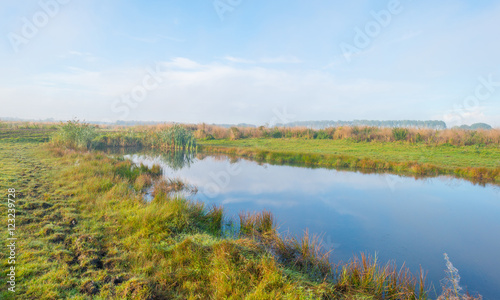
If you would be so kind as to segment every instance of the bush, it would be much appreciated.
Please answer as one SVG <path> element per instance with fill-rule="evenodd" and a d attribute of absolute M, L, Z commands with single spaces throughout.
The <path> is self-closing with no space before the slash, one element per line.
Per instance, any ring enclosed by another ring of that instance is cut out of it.
<path fill-rule="evenodd" d="M 406 140 L 409 133 L 409 130 L 405 128 L 394 128 L 392 131 L 394 139 L 397 141 Z"/>
<path fill-rule="evenodd" d="M 242 138 L 242 134 L 240 130 L 236 127 L 231 127 L 230 130 L 231 130 L 230 135 L 230 139 L 233 140 L 237 140 L 241 138 Z"/>
<path fill-rule="evenodd" d="M 318 139 L 331 139 L 331 138 L 328 133 L 324 130 L 319 130 L 316 137 Z"/>
<path fill-rule="evenodd" d="M 279 129 L 276 129 L 272 132 L 271 136 L 274 138 L 282 138 L 283 134 L 282 136 L 281 130 L 280 132 Z"/>
<path fill-rule="evenodd" d="M 91 125 L 87 123 L 82 123 L 78 120 L 73 120 L 61 125 L 57 133 L 54 138 L 57 143 L 60 143 L 72 148 L 79 148 L 90 149 L 92 146 L 92 142 L 97 136 L 97 132 L 96 127 Z"/>

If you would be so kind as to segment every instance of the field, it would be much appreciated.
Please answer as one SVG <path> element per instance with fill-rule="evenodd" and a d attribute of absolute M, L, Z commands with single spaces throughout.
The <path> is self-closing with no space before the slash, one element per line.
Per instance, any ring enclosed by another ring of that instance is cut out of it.
<path fill-rule="evenodd" d="M 455 146 L 447 144 L 432 146 L 424 143 L 418 144 L 403 142 L 357 142 L 347 139 L 332 140 L 324 139 L 305 139 L 283 138 L 278 139 L 264 138 L 250 138 L 246 139 L 232 140 L 227 139 L 217 140 L 206 140 L 200 143 L 205 151 L 224 153 L 232 153 L 250 157 L 274 163 L 302 163 L 307 165 L 352 168 L 364 170 L 377 170 L 416 175 L 427 175 L 450 174 L 481 182 L 500 182 L 500 149 L 498 145 L 487 145 Z"/>
<path fill-rule="evenodd" d="M 320 249 L 315 237 L 305 235 L 301 240 L 280 237 L 276 232 L 273 216 L 266 212 L 242 212 L 239 216 L 240 228 L 229 221 L 222 207 L 208 207 L 201 203 L 170 197 L 168 191 L 175 190 L 178 183 L 160 178 L 159 167 L 134 166 L 131 162 L 107 156 L 99 151 L 67 147 L 58 142 L 47 143 L 53 129 L 18 129 L 3 130 L 0 142 L 0 187 L 6 197 L 8 188 L 16 188 L 16 299 L 221 299 L 225 298 L 270 299 L 427 299 L 423 274 L 414 276 L 406 269 L 380 263 L 364 255 L 343 264 L 331 265 L 328 260 L 328 254 Z M 238 146 L 269 142 L 261 147 L 283 147 L 280 141 L 247 140 L 232 142 L 216 141 L 211 145 Z M 324 141 L 301 142 L 302 149 L 292 139 L 288 149 L 298 151 L 317 145 L 319 153 L 331 151 L 331 146 Z M 154 186 L 154 200 L 149 204 L 143 200 L 146 187 Z M 3 250 L 0 254 L 0 269 L 7 270 L 7 253 Z M 11 299 L 13 295 L 4 289 L 0 293 L 2 299 Z M 472 153 L 467 158 L 479 163 L 488 159 L 477 160 Z M 1 276 L 0 285 L 7 286 L 7 277 Z M 494 149 L 485 149 L 485 156 L 495 154 Z M 6 213 L 6 201 L 1 206 Z"/>

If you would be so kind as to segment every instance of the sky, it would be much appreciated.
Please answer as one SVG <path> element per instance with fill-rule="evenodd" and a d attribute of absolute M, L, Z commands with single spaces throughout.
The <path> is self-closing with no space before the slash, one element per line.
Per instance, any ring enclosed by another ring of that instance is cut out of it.
<path fill-rule="evenodd" d="M 469 1 L 391 0 L 387 1 L 277 0 L 270 1 L 254 0 L 148 0 L 36 0 L 0 0 L 0 117 L 66 120 L 76 118 L 89 121 L 138 120 L 195 123 L 249 123 L 259 125 L 311 120 L 351 120 L 358 119 L 381 120 L 444 120 L 449 126 L 484 122 L 500 128 L 500 1 Z"/>

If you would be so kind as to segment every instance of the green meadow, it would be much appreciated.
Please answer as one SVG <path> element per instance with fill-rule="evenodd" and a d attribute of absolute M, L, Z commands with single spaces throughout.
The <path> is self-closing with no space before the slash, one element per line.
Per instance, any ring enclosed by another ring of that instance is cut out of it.
<path fill-rule="evenodd" d="M 436 175 L 443 174 L 454 175 L 475 181 L 500 182 L 500 147 L 496 145 L 481 145 L 459 146 L 447 144 L 431 145 L 424 143 L 409 143 L 405 141 L 384 142 L 374 141 L 368 142 L 345 139 L 332 140 L 328 139 L 266 138 L 249 138 L 236 140 L 225 139 L 211 140 L 205 140 L 200 143 L 205 151 L 223 153 L 236 154 L 274 163 L 302 163 L 306 165 L 319 166 L 341 167 L 364 170 L 383 171 L 388 171 L 397 173 L 419 175 Z"/>

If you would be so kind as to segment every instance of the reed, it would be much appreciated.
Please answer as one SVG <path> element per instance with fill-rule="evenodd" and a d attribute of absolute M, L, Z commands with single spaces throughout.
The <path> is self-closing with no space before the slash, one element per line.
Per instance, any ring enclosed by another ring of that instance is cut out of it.
<path fill-rule="evenodd" d="M 192 132 L 188 130 L 184 127 L 178 124 L 158 130 L 151 129 L 146 131 L 143 136 L 144 144 L 152 148 L 156 148 L 164 150 L 191 150 L 195 149 L 196 145 L 196 141 Z"/>
<path fill-rule="evenodd" d="M 240 229 L 240 233 L 243 235 L 252 235 L 250 236 L 259 235 L 270 235 L 275 234 L 275 223 L 274 218 L 271 212 L 264 210 L 265 211 L 252 213 L 248 212 L 243 212 L 239 213 Z"/>
<path fill-rule="evenodd" d="M 356 256 L 347 263 L 340 263 L 336 270 L 338 270 L 336 287 L 341 290 L 347 291 L 352 290 L 372 295 L 376 295 L 384 299 L 428 299 L 428 292 L 425 287 L 425 276 L 421 270 L 418 277 L 413 276 L 404 265 L 398 269 L 395 264 L 391 263 L 384 265 L 379 265 L 377 258 L 362 253 L 360 257 Z"/>
<path fill-rule="evenodd" d="M 277 260 L 287 266 L 307 274 L 310 279 L 319 282 L 327 280 L 334 283 L 334 271 L 330 262 L 330 255 L 332 250 L 326 251 L 322 246 L 319 235 L 310 235 L 308 230 L 306 229 L 302 237 L 298 238 L 294 236 L 288 237 L 275 236 L 272 241 L 272 251 L 276 256 Z"/>
<path fill-rule="evenodd" d="M 224 210 L 222 206 L 212 205 L 208 211 L 206 215 L 207 217 L 208 230 L 213 234 L 217 235 L 221 235 L 222 233 L 222 224 L 224 217 Z"/>

